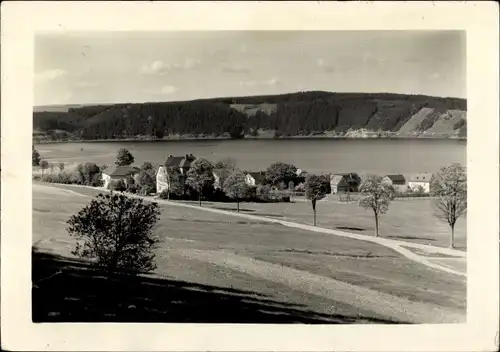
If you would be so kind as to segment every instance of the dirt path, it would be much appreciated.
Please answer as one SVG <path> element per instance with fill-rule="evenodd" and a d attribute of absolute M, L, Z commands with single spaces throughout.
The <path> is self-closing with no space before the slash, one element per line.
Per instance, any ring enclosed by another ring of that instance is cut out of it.
<path fill-rule="evenodd" d="M 458 323 L 465 322 L 465 314 L 460 314 L 453 310 L 447 309 L 428 303 L 416 302 L 347 283 L 330 278 L 291 268 L 282 265 L 274 264 L 235 254 L 227 251 L 215 250 L 181 249 L 178 253 L 186 258 L 198 260 L 228 268 L 284 285 L 296 290 L 351 305 L 361 310 L 371 311 L 394 320 L 412 323 Z"/>

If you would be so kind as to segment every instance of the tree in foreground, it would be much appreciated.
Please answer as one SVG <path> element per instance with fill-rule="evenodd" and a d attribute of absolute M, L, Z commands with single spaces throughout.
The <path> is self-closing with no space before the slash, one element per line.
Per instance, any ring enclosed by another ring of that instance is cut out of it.
<path fill-rule="evenodd" d="M 307 177 L 305 184 L 305 188 L 306 198 L 311 201 L 314 216 L 313 221 L 313 225 L 316 226 L 316 206 L 317 202 L 325 197 L 327 193 L 328 185 L 324 178 L 312 174 Z"/>
<path fill-rule="evenodd" d="M 36 149 L 33 148 L 32 151 L 32 166 L 40 166 L 41 158 L 40 154 L 39 153 Z"/>
<path fill-rule="evenodd" d="M 383 181 L 382 177 L 375 175 L 368 175 L 362 182 L 359 188 L 359 190 L 361 197 L 358 202 L 358 205 L 366 209 L 370 209 L 373 211 L 375 219 L 375 234 L 377 238 L 379 235 L 379 219 L 380 215 L 385 214 L 388 210 L 390 202 L 394 199 L 394 190 L 391 185 Z"/>
<path fill-rule="evenodd" d="M 120 270 L 126 270 L 131 274 L 151 271 L 156 268 L 154 261 L 155 256 L 153 252 L 159 242 L 159 237 L 153 233 L 153 229 L 159 219 L 160 211 L 156 203 L 147 203 L 138 198 L 132 198 L 112 193 L 104 195 L 100 193 L 86 206 L 68 220 L 68 234 L 77 239 L 77 244 L 73 254 L 81 258 L 91 259 L 98 266 L 104 268 L 110 275 Z"/>
<path fill-rule="evenodd" d="M 117 157 L 117 161 L 116 159 L 115 164 L 118 166 L 128 166 L 134 163 L 135 159 L 132 155 L 127 149 L 123 148 L 121 148 L 118 152 Z"/>
<path fill-rule="evenodd" d="M 186 183 L 197 192 L 198 196 L 199 204 L 201 207 L 201 198 L 204 190 L 209 188 L 213 188 L 214 183 L 215 179 L 213 173 L 213 167 L 211 163 L 207 160 L 203 158 L 198 158 L 193 161 L 187 175 Z"/>
<path fill-rule="evenodd" d="M 435 202 L 436 214 L 438 218 L 447 222 L 451 229 L 450 247 L 454 248 L 454 235 L 455 225 L 457 221 L 462 215 L 466 213 L 467 207 L 467 176 L 465 167 L 458 164 L 451 164 L 440 169 L 440 171 L 431 178 L 430 188 L 432 195 L 439 197 Z"/>
<path fill-rule="evenodd" d="M 65 166 L 64 162 L 60 162 L 58 165 L 58 167 L 61 173 L 63 170 L 64 170 Z"/>
<path fill-rule="evenodd" d="M 237 170 L 230 175 L 226 180 L 223 186 L 224 193 L 229 197 L 237 201 L 237 212 L 241 211 L 240 210 L 239 203 L 243 199 L 248 195 L 249 191 L 249 187 L 245 181 L 245 175 L 242 171 Z"/>
<path fill-rule="evenodd" d="M 42 171 L 42 177 L 44 173 L 45 172 L 43 171 L 50 167 L 49 166 L 49 165 L 48 161 L 44 160 L 41 160 L 39 164 L 40 167 Z"/>

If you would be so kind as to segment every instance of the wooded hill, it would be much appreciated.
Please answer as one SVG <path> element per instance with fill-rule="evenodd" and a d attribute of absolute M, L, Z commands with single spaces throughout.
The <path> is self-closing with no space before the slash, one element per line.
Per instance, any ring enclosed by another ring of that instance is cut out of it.
<path fill-rule="evenodd" d="M 418 95 L 351 93 L 335 93 L 318 91 L 277 95 L 221 98 L 174 102 L 165 102 L 69 107 L 67 111 L 62 111 L 61 107 L 50 107 L 40 112 L 40 107 L 33 114 L 34 138 L 38 140 L 79 139 L 85 140 L 108 139 L 164 139 L 176 137 L 222 137 L 233 138 L 297 136 L 354 137 L 407 137 L 424 136 L 441 138 L 466 137 L 466 100 L 455 98 L 443 98 Z"/>

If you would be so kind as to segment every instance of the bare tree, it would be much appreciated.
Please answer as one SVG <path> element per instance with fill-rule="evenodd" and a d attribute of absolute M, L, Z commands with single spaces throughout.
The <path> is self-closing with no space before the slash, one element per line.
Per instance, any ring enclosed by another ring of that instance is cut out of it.
<path fill-rule="evenodd" d="M 447 222 L 451 229 L 450 247 L 454 248 L 454 235 L 455 225 L 457 221 L 462 215 L 466 213 L 467 207 L 467 176 L 465 167 L 458 164 L 453 164 L 443 167 L 432 177 L 430 187 L 431 193 L 438 198 L 435 202 L 435 214 L 438 218 Z"/>
<path fill-rule="evenodd" d="M 385 214 L 388 210 L 390 202 L 394 199 L 394 191 L 390 184 L 384 183 L 382 177 L 375 175 L 370 175 L 362 181 L 359 190 L 361 197 L 358 202 L 358 205 L 366 209 L 370 209 L 373 211 L 375 219 L 375 235 L 379 237 L 379 219 L 380 215 Z"/>

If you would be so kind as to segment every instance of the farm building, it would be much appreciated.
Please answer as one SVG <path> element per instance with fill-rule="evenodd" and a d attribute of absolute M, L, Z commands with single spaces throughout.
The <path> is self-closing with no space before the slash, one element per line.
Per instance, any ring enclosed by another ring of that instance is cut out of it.
<path fill-rule="evenodd" d="M 251 186 L 255 186 L 260 185 L 264 183 L 266 177 L 264 172 L 260 171 L 262 172 L 250 172 L 246 174 L 245 180 L 247 184 Z"/>
<path fill-rule="evenodd" d="M 134 177 L 138 175 L 140 170 L 139 168 L 131 166 L 117 166 L 109 170 L 105 170 L 102 174 L 102 179 L 104 182 L 104 186 L 106 189 L 111 181 L 119 180 L 123 180 L 127 184 L 129 177 Z"/>
<path fill-rule="evenodd" d="M 157 192 L 160 193 L 165 190 L 169 189 L 168 173 L 167 172 L 168 168 L 176 168 L 180 172 L 181 176 L 181 182 L 184 182 L 185 176 L 189 170 L 192 162 L 197 158 L 192 154 L 187 154 L 184 156 L 174 156 L 170 155 L 167 159 L 164 165 L 159 166 L 156 177 Z"/>
<path fill-rule="evenodd" d="M 406 191 L 407 187 L 406 180 L 403 174 L 393 174 L 391 175 L 386 175 L 383 179 L 383 181 L 388 183 L 388 184 L 392 185 L 395 190 L 402 193 Z"/>
<path fill-rule="evenodd" d="M 340 173 L 336 174 L 331 174 L 330 179 L 331 192 L 334 194 L 338 193 L 353 192 L 357 192 L 361 182 L 361 179 L 358 174 L 354 173 Z"/>
<path fill-rule="evenodd" d="M 432 175 L 433 174 L 427 173 L 418 173 L 420 174 L 415 174 L 408 177 L 408 188 L 409 188 L 413 191 L 417 191 L 420 189 L 425 193 L 429 193 L 430 191 L 430 182 Z"/>

